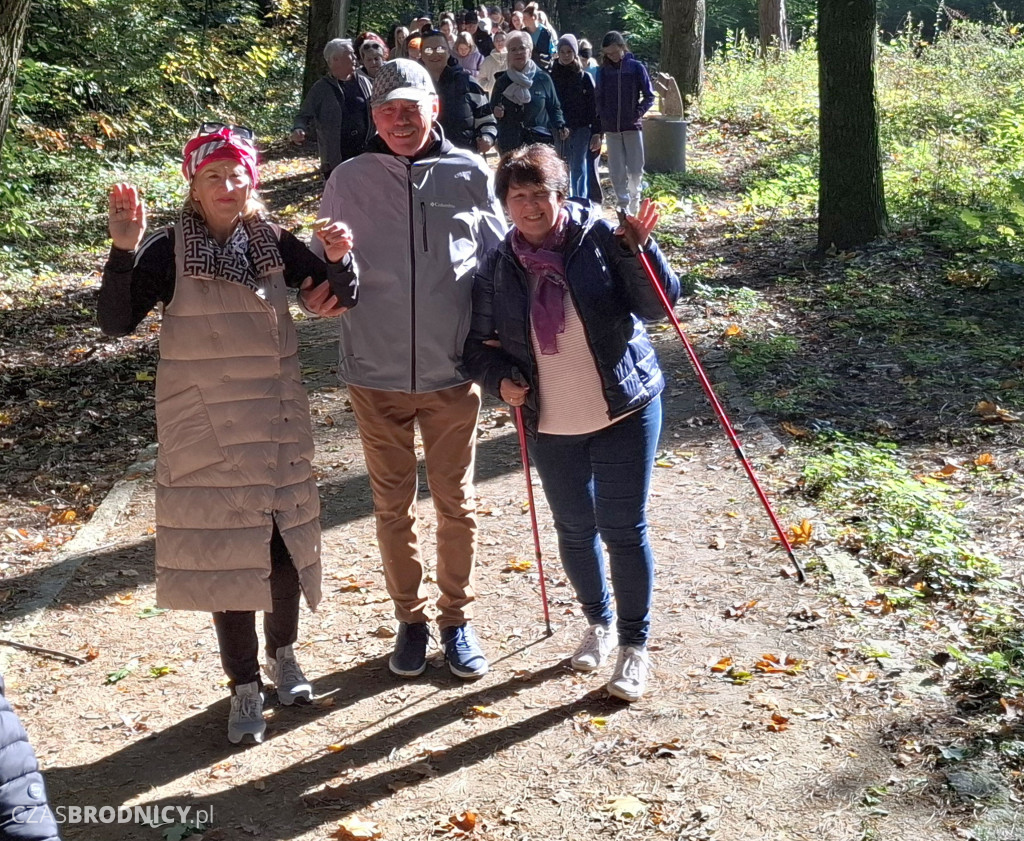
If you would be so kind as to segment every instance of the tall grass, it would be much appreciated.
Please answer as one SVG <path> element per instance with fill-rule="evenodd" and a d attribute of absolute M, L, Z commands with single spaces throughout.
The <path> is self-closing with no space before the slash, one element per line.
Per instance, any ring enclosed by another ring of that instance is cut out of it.
<path fill-rule="evenodd" d="M 955 20 L 930 43 L 920 40 L 918 27 L 910 26 L 894 40 L 878 45 L 877 80 L 886 193 L 890 213 L 899 225 L 918 227 L 956 247 L 975 247 L 1013 257 L 1024 255 L 1024 71 L 1024 27 L 1005 21 L 987 24 Z M 709 63 L 705 93 L 700 102 L 701 119 L 713 127 L 711 134 L 745 138 L 757 159 L 746 180 L 749 204 L 755 208 L 773 202 L 787 204 L 789 213 L 807 215 L 816 199 L 817 143 L 817 46 L 811 39 L 780 61 L 766 63 L 757 57 L 755 45 L 741 39 L 716 54 Z"/>

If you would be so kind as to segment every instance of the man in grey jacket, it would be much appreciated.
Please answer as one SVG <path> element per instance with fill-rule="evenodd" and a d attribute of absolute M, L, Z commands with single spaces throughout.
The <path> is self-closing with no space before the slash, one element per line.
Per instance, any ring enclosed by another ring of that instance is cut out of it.
<path fill-rule="evenodd" d="M 420 64 L 400 58 L 384 64 L 374 82 L 371 106 L 377 134 L 364 154 L 340 165 L 327 182 L 319 214 L 346 222 L 351 229 L 364 292 L 359 305 L 341 320 L 339 377 L 346 383 L 362 441 L 374 500 L 378 540 L 387 584 L 400 626 L 389 669 L 398 676 L 416 677 L 426 669 L 427 599 L 416 517 L 417 461 L 414 437 L 416 423 L 422 436 L 429 487 L 437 515 L 438 625 L 450 670 L 465 680 L 484 675 L 489 666 L 471 627 L 476 538 L 475 500 L 472 482 L 480 391 L 461 370 L 461 353 L 470 323 L 472 285 L 476 266 L 506 233 L 504 218 L 494 194 L 491 171 L 476 153 L 452 146 L 437 124 L 438 102 L 430 76 Z"/>

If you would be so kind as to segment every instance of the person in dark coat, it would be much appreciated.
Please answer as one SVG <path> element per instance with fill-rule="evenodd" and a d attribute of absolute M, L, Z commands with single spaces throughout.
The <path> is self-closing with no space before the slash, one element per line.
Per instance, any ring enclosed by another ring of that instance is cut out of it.
<path fill-rule="evenodd" d="M 495 118 L 491 112 L 487 95 L 469 73 L 461 67 L 457 58 L 452 55 L 446 36 L 438 30 L 426 30 L 422 32 L 421 61 L 433 81 L 439 100 L 440 111 L 438 121 L 446 137 L 453 145 L 485 155 L 494 145 L 498 132 Z"/>
<path fill-rule="evenodd" d="M 550 142 L 568 137 L 568 132 L 553 81 L 548 73 L 542 71 L 530 58 L 530 38 L 527 32 L 514 32 L 507 38 L 508 52 L 507 71 L 497 74 L 490 101 L 493 113 L 497 120 L 498 147 L 503 154 L 523 145 L 539 141 Z"/>
<path fill-rule="evenodd" d="M 556 149 L 568 165 L 570 181 L 570 197 L 586 198 L 599 204 L 602 199 L 600 192 L 591 193 L 589 165 L 595 154 L 600 152 L 602 141 L 600 123 L 596 107 L 595 85 L 593 77 L 584 71 L 577 53 L 577 42 L 575 36 L 567 34 L 559 38 L 557 58 L 550 71 L 569 133 L 567 139 L 556 142 Z"/>
<path fill-rule="evenodd" d="M 618 660 L 607 688 L 611 695 L 633 702 L 643 695 L 650 666 L 648 649 L 655 563 L 647 532 L 646 501 L 661 425 L 660 395 L 666 384 L 642 321 L 664 317 L 661 300 L 628 246 L 642 250 L 652 261 L 658 282 L 671 303 L 680 295 L 680 283 L 650 236 L 659 216 L 649 199 L 617 232 L 601 217 L 599 208 L 567 199 L 568 171 L 551 146 L 534 144 L 504 155 L 497 168 L 496 191 L 515 226 L 501 245 L 486 257 L 474 280 L 472 318 L 463 356 L 467 372 L 489 393 L 520 409 L 530 451 L 552 513 L 563 566 L 590 626 L 570 662 L 579 671 L 596 671 L 618 645 Z M 608 547 L 614 603 L 606 582 L 602 542 Z"/>
<path fill-rule="evenodd" d="M 3 677 L 0 675 L 0 841 L 59 841 L 58 826 L 48 803 L 44 782 L 26 730 L 4 695 L 5 689 Z"/>
<path fill-rule="evenodd" d="M 483 57 L 488 56 L 494 48 L 491 34 L 490 34 L 480 27 L 478 14 L 474 11 L 470 11 L 466 13 L 463 26 L 463 31 L 468 32 L 473 38 L 477 48 Z"/>

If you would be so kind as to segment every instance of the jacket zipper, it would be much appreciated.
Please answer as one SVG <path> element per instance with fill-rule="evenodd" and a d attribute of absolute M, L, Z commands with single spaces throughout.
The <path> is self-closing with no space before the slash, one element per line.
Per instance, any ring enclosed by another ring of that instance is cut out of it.
<path fill-rule="evenodd" d="M 617 74 L 618 91 L 617 96 L 617 111 L 616 132 L 622 132 L 622 121 L 621 117 L 622 111 L 622 65 L 625 59 L 623 59 L 619 66 Z"/>
<path fill-rule="evenodd" d="M 429 252 L 427 232 L 426 210 L 426 206 L 425 202 L 421 202 L 420 204 L 422 224 L 421 222 L 423 247 L 424 252 Z"/>
<path fill-rule="evenodd" d="M 410 392 L 416 393 L 416 266 L 415 243 L 415 229 L 412 163 L 409 163 L 407 173 L 408 204 L 410 236 L 409 235 L 411 268 L 410 289 L 411 323 L 410 335 L 411 339 L 410 381 Z"/>

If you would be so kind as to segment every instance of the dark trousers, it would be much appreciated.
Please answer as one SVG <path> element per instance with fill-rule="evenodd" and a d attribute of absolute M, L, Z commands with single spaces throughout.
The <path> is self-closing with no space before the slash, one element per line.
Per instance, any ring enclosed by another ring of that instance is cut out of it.
<path fill-rule="evenodd" d="M 272 567 L 270 577 L 273 611 L 264 613 L 265 651 L 274 658 L 278 649 L 292 644 L 297 640 L 300 594 L 298 572 L 275 524 L 270 545 Z M 255 611 L 226 611 L 212 613 L 217 636 L 222 664 L 233 691 L 235 685 L 255 682 L 262 684 L 260 679 Z"/>

